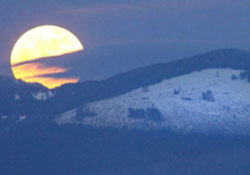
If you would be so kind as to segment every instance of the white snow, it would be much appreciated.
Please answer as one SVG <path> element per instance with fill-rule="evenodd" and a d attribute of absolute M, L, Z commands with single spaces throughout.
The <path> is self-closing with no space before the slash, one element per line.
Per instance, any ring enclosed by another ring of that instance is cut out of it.
<path fill-rule="evenodd" d="M 34 93 L 32 94 L 33 98 L 40 101 L 45 101 L 54 96 L 53 92 L 49 91 L 48 92 L 44 92 L 38 91 L 40 92 Z"/>
<path fill-rule="evenodd" d="M 70 111 L 69 111 L 65 113 L 60 116 L 60 119 L 56 119 L 56 122 L 60 125 L 65 124 L 72 123 L 76 122 L 74 121 L 74 117 L 76 117 L 76 110 L 72 110 Z"/>
<path fill-rule="evenodd" d="M 8 117 L 9 116 L 1 116 L 1 120 L 6 120 Z"/>
<path fill-rule="evenodd" d="M 20 100 L 20 95 L 16 94 L 15 94 L 14 98 L 16 101 Z"/>
<path fill-rule="evenodd" d="M 17 122 L 21 122 L 25 120 L 27 118 L 24 114 L 23 116 L 19 116 L 19 118 Z"/>
<path fill-rule="evenodd" d="M 49 97 L 53 97 L 54 95 L 54 93 L 52 91 L 48 91 L 48 95 Z"/>
<path fill-rule="evenodd" d="M 73 123 L 79 123 L 96 127 L 143 128 L 169 128 L 175 131 L 188 132 L 208 132 L 239 133 L 246 132 L 250 133 L 250 83 L 245 80 L 238 79 L 233 81 L 231 78 L 233 74 L 239 76 L 241 70 L 223 69 L 207 69 L 202 71 L 193 73 L 162 81 L 161 83 L 155 84 L 147 87 L 137 89 L 123 95 L 105 100 L 91 103 L 83 107 L 98 114 L 97 116 L 84 118 L 78 122 L 75 118 L 76 114 L 75 110 L 65 113 L 57 118 L 56 122 L 60 124 Z M 129 112 L 128 108 L 139 109 L 153 108 L 159 109 L 164 118 L 164 122 L 157 122 L 143 118 L 139 119 L 128 117 Z M 204 100 L 201 95 L 207 91 L 211 91 L 215 100 L 214 102 Z M 174 93 L 175 90 L 180 93 Z"/>
<path fill-rule="evenodd" d="M 37 99 L 35 100 L 43 101 L 47 100 L 47 93 L 46 93 L 39 91 L 39 92 L 35 94 L 36 93 L 31 94 L 33 95 L 33 98 Z"/>

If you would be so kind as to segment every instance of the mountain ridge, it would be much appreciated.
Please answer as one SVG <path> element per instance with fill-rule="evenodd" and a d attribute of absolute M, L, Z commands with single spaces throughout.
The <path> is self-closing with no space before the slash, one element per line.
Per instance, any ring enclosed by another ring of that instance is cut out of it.
<path fill-rule="evenodd" d="M 7 92 L 4 87 L 0 88 L 3 94 L 8 95 L 4 98 L 2 98 L 2 115 L 5 115 L 4 111 L 10 114 L 18 113 L 18 115 L 45 116 L 54 116 L 58 114 L 91 102 L 105 99 L 121 95 L 138 88 L 147 86 L 158 83 L 166 79 L 183 75 L 196 71 L 202 70 L 206 68 L 226 68 L 239 69 L 249 71 L 250 65 L 250 56 L 249 52 L 236 49 L 219 49 L 211 52 L 164 63 L 155 64 L 153 65 L 135 69 L 122 73 L 116 75 L 104 80 L 96 81 L 91 81 L 81 82 L 77 84 L 67 84 L 53 90 L 49 90 L 38 85 L 26 85 L 32 89 L 26 88 L 23 89 L 17 84 L 15 79 L 13 82 L 14 87 L 7 87 Z M 21 98 L 17 100 L 14 97 L 18 94 Z M 14 89 L 16 88 L 21 90 L 16 91 Z M 0 84 L 4 86 L 5 82 Z M 15 111 L 11 110 L 15 108 Z"/>
<path fill-rule="evenodd" d="M 250 84 L 243 75 L 242 70 L 235 70 L 227 68 L 228 69 L 205 69 L 201 71 L 196 71 L 188 74 L 165 80 L 159 83 L 145 87 L 141 87 L 122 95 L 99 101 L 89 103 L 78 108 L 73 109 L 58 116 L 56 121 L 59 125 L 68 124 L 81 124 L 86 126 L 90 126 L 98 128 L 106 127 L 125 128 L 132 129 L 134 128 L 146 130 L 159 129 L 170 129 L 176 132 L 192 133 L 193 132 L 201 132 L 207 134 L 217 133 L 232 134 L 250 134 L 250 120 L 249 116 L 250 108 L 249 96 L 250 92 Z"/>
<path fill-rule="evenodd" d="M 165 63 L 153 64 L 155 65 L 134 69 L 127 72 L 118 74 L 108 79 L 99 81 L 89 81 L 81 83 L 75 86 L 73 85 L 65 85 L 55 90 L 62 96 L 65 91 L 74 91 L 76 95 L 69 95 L 67 98 L 71 101 L 72 96 L 76 102 L 78 100 L 82 103 L 88 102 L 95 101 L 123 94 L 139 87 L 143 87 L 161 82 L 162 80 L 190 73 L 193 71 L 198 71 L 207 68 L 225 68 L 240 69 L 248 71 L 250 67 L 250 56 L 249 52 L 236 49 L 219 49 L 211 52 L 192 57 L 188 57 L 183 59 L 172 61 Z M 87 91 L 86 95 L 81 96 L 77 95 L 82 91 Z"/>

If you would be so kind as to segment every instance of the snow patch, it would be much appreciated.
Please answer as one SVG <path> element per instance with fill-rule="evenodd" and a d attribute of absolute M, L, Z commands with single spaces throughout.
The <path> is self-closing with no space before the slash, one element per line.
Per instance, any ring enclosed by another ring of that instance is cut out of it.
<path fill-rule="evenodd" d="M 16 94 L 15 94 L 14 98 L 16 101 L 20 100 L 20 95 Z"/>
<path fill-rule="evenodd" d="M 49 97 L 53 97 L 55 95 L 52 91 L 48 91 L 48 95 Z"/>
<path fill-rule="evenodd" d="M 21 122 L 25 120 L 26 120 L 27 117 L 24 115 L 23 116 L 19 116 L 18 121 L 16 122 Z"/>
<path fill-rule="evenodd" d="M 1 120 L 6 120 L 8 117 L 9 116 L 1 116 Z"/>
<path fill-rule="evenodd" d="M 73 110 L 69 111 L 63 114 L 59 117 L 54 120 L 58 123 L 57 124 L 61 125 L 64 124 L 73 123 L 77 122 L 73 119 L 76 117 L 77 110 Z"/>
<path fill-rule="evenodd" d="M 162 128 L 167 128 L 179 132 L 206 132 L 241 133 L 250 133 L 250 83 L 243 79 L 232 80 L 232 75 L 240 75 L 241 70 L 223 69 L 205 69 L 207 70 L 198 71 L 185 75 L 162 81 L 161 83 L 155 84 L 147 87 L 137 89 L 129 92 L 123 95 L 100 101 L 90 103 L 83 108 L 97 114 L 96 116 L 89 118 L 76 119 L 76 110 L 72 110 L 63 114 L 56 119 L 57 124 L 76 123 L 80 123 L 94 127 L 141 128 L 153 128 L 157 129 Z M 152 118 L 139 116 L 145 113 L 149 109 L 154 109 L 159 111 L 163 118 L 161 122 L 152 120 Z M 136 117 L 129 117 L 130 110 L 139 112 L 132 115 Z"/>
<path fill-rule="evenodd" d="M 50 91 L 46 92 L 44 92 L 38 91 L 40 92 L 34 93 L 32 94 L 33 98 L 40 101 L 45 101 L 54 96 L 54 93 Z"/>

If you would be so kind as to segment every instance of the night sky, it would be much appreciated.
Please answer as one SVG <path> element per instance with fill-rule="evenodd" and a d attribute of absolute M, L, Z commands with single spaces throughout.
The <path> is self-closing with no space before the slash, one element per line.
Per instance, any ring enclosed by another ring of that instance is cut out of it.
<path fill-rule="evenodd" d="M 250 0 L 138 0 L 134 1 L 130 0 L 107 0 L 103 1 L 91 0 L 34 0 L 30 1 L 16 0 L 0 0 L 0 36 L 1 40 L 0 49 L 0 74 L 5 75 L 12 76 L 9 60 L 11 50 L 17 40 L 23 33 L 32 28 L 40 25 L 51 24 L 63 27 L 74 33 L 81 41 L 85 47 L 83 53 L 74 55 L 66 61 L 57 64 L 66 64 L 71 67 L 71 74 L 80 76 L 82 80 L 106 78 L 116 73 L 125 71 L 133 68 L 171 60 L 206 52 L 214 49 L 227 48 L 237 48 L 246 50 L 250 50 Z"/>

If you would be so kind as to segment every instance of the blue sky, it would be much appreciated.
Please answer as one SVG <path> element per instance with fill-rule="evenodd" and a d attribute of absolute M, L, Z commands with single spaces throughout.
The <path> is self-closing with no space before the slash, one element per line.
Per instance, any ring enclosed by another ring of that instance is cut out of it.
<path fill-rule="evenodd" d="M 237 48 L 250 50 L 250 0 L 139 0 L 135 1 L 129 0 L 108 0 L 104 1 L 90 0 L 86 1 L 82 0 L 35 0 L 31 1 L 13 0 L 2 0 L 0 6 L 0 36 L 1 40 L 0 49 L 0 74 L 11 75 L 9 63 L 9 58 L 11 50 L 15 42 L 23 33 L 29 29 L 39 25 L 50 24 L 58 25 L 67 28 L 77 35 L 86 47 L 83 55 L 73 59 L 68 63 L 74 70 L 72 74 L 80 74 L 82 80 L 103 78 L 137 67 L 160 62 L 166 62 L 170 60 L 192 55 L 215 49 L 224 48 Z"/>

